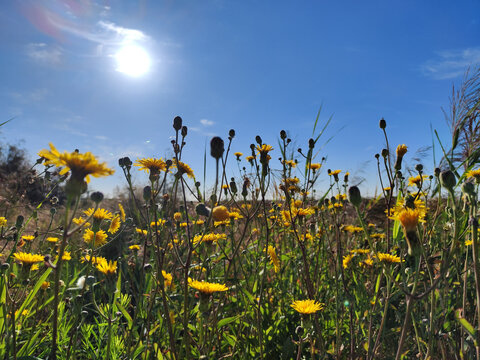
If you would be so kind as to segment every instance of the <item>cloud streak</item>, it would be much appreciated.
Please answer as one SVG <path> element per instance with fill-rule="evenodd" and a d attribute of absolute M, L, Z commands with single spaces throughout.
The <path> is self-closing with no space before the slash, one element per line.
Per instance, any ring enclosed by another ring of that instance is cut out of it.
<path fill-rule="evenodd" d="M 421 70 L 425 75 L 437 80 L 452 79 L 463 75 L 469 66 L 475 66 L 476 64 L 480 64 L 480 47 L 471 47 L 466 49 L 454 50 L 446 50 L 438 52 L 436 58 L 428 61 L 421 66 Z"/>
<path fill-rule="evenodd" d="M 32 59 L 37 62 L 44 64 L 53 65 L 59 65 L 62 61 L 62 52 L 61 48 L 57 47 L 48 46 L 47 44 L 43 43 L 31 43 L 26 46 L 26 54 Z"/>

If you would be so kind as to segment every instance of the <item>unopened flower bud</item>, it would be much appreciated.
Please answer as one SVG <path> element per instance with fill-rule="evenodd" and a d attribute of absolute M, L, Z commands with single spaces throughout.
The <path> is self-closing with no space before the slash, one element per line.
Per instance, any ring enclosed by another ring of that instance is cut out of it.
<path fill-rule="evenodd" d="M 210 214 L 210 210 L 209 208 L 204 205 L 206 204 L 201 203 L 196 206 L 195 210 L 198 215 L 208 217 Z"/>
<path fill-rule="evenodd" d="M 285 131 L 286 130 L 281 130 L 280 133 L 280 137 L 282 140 L 286 139 L 287 135 Z"/>
<path fill-rule="evenodd" d="M 173 121 L 173 128 L 177 131 L 179 131 L 182 127 L 182 118 L 180 116 L 176 116 Z"/>
<path fill-rule="evenodd" d="M 312 149 L 315 147 L 315 143 L 314 139 L 310 138 L 309 141 L 309 148 Z"/>
<path fill-rule="evenodd" d="M 383 158 L 387 158 L 389 154 L 389 153 L 388 149 L 382 149 L 381 154 Z"/>
<path fill-rule="evenodd" d="M 188 132 L 188 130 L 187 126 L 183 126 L 181 129 L 181 133 L 182 137 L 186 137 Z"/>
<path fill-rule="evenodd" d="M 151 198 L 152 193 L 151 188 L 150 186 L 145 186 L 143 189 L 143 197 L 146 202 L 150 200 Z"/>
<path fill-rule="evenodd" d="M 235 136 L 235 131 L 234 129 L 230 129 L 229 132 L 229 136 L 230 140 L 234 138 Z"/>
<path fill-rule="evenodd" d="M 350 202 L 353 206 L 357 207 L 361 204 L 362 200 L 360 191 L 358 187 L 356 186 L 351 186 L 348 190 L 348 198 Z"/>
<path fill-rule="evenodd" d="M 475 185 L 471 182 L 464 182 L 462 185 L 462 191 L 467 194 L 473 196 L 475 195 Z"/>
<path fill-rule="evenodd" d="M 256 142 L 260 145 L 262 145 L 262 139 L 258 134 L 255 138 Z"/>
<path fill-rule="evenodd" d="M 384 118 L 382 118 L 379 122 L 379 126 L 381 129 L 385 129 L 386 127 L 386 122 Z"/>
<path fill-rule="evenodd" d="M 453 190 L 453 189 L 456 184 L 456 180 L 455 176 L 453 172 L 449 170 L 445 170 L 447 171 L 442 171 L 440 174 L 440 181 L 441 185 L 450 191 Z"/>
<path fill-rule="evenodd" d="M 434 169 L 434 173 L 435 177 L 439 178 L 438 177 L 440 176 L 441 170 L 441 169 L 437 167 L 437 168 Z"/>
<path fill-rule="evenodd" d="M 211 156 L 216 159 L 220 159 L 223 155 L 224 151 L 224 141 L 219 137 L 213 137 L 210 143 L 210 148 Z"/>
<path fill-rule="evenodd" d="M 418 164 L 415 166 L 415 170 L 420 173 L 423 171 L 423 166 L 422 164 Z"/>
<path fill-rule="evenodd" d="M 96 191 L 98 192 L 93 192 L 90 197 L 92 201 L 93 201 L 98 204 L 99 203 L 103 200 L 104 196 L 102 192 L 100 192 Z"/>

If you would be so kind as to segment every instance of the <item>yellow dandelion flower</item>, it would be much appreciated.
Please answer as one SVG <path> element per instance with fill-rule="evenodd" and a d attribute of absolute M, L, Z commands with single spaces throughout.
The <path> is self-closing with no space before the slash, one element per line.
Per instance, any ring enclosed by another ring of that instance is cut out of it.
<path fill-rule="evenodd" d="M 0 217 L 0 227 L 3 227 L 7 225 L 7 219 L 4 217 Z"/>
<path fill-rule="evenodd" d="M 22 252 L 17 252 L 13 254 L 13 255 L 16 260 L 22 263 L 22 265 L 30 266 L 33 264 L 44 261 L 44 256 L 39 254 L 34 254 Z"/>
<path fill-rule="evenodd" d="M 133 165 L 139 167 L 139 170 L 147 171 L 151 174 L 157 174 L 161 172 L 162 171 L 166 171 L 167 167 L 166 163 L 162 158 L 158 159 L 154 158 L 144 158 L 140 159 L 136 159 L 138 160 Z"/>
<path fill-rule="evenodd" d="M 181 177 L 183 174 L 187 174 L 188 177 L 193 178 L 194 178 L 194 173 L 190 166 L 187 164 L 180 161 L 177 161 L 175 158 L 174 161 L 174 165 L 177 167 L 178 173 Z"/>
<path fill-rule="evenodd" d="M 175 212 L 173 216 L 174 220 L 178 222 L 179 221 L 182 219 L 182 214 L 179 212 Z"/>
<path fill-rule="evenodd" d="M 33 241 L 35 238 L 35 236 L 33 235 L 23 235 L 21 238 L 25 241 Z"/>
<path fill-rule="evenodd" d="M 395 218 L 399 220 L 406 232 L 414 231 L 418 225 L 419 219 L 421 215 L 421 211 L 419 209 L 403 208 L 402 209 L 394 214 Z"/>
<path fill-rule="evenodd" d="M 88 208 L 90 209 L 84 211 L 84 214 L 88 217 L 92 216 L 93 215 L 94 220 L 100 220 L 98 221 L 105 220 L 109 220 L 113 218 L 113 214 L 107 210 L 102 208 L 99 208 L 95 210 L 94 208 Z"/>
<path fill-rule="evenodd" d="M 140 246 L 136 244 L 129 246 L 129 249 L 133 251 L 138 251 L 140 250 Z"/>
<path fill-rule="evenodd" d="M 118 205 L 120 213 L 121 221 L 124 222 L 126 221 L 126 214 L 124 209 L 122 205 L 122 204 L 119 203 Z"/>
<path fill-rule="evenodd" d="M 421 182 L 422 183 L 429 178 L 427 175 L 422 175 L 424 176 L 418 175 L 414 177 L 409 177 L 408 182 L 408 186 L 415 186 L 420 187 Z"/>
<path fill-rule="evenodd" d="M 241 152 L 235 152 L 234 154 L 236 157 L 239 162 L 242 155 L 243 157 L 243 153 Z"/>
<path fill-rule="evenodd" d="M 76 218 L 73 218 L 72 221 L 77 225 L 83 225 L 85 227 L 90 227 L 91 224 L 84 219 L 80 217 Z"/>
<path fill-rule="evenodd" d="M 91 262 L 94 266 L 103 262 L 107 262 L 106 258 L 100 256 L 96 256 L 92 257 L 90 255 L 86 255 L 82 257 L 81 260 L 82 263 L 86 262 L 90 263 Z"/>
<path fill-rule="evenodd" d="M 290 305 L 293 309 L 302 314 L 312 314 L 323 309 L 324 305 L 324 304 L 319 303 L 314 300 L 296 300 Z"/>
<path fill-rule="evenodd" d="M 353 249 L 349 251 L 351 252 L 349 253 L 356 254 L 366 254 L 370 253 L 370 249 Z"/>
<path fill-rule="evenodd" d="M 369 236 L 373 239 L 385 239 L 386 237 L 386 235 L 382 233 L 373 233 Z"/>
<path fill-rule="evenodd" d="M 254 162 L 252 161 L 257 157 L 253 156 L 246 156 L 246 160 L 250 162 Z"/>
<path fill-rule="evenodd" d="M 199 291 L 203 294 L 211 294 L 215 292 L 221 292 L 226 291 L 229 289 L 224 284 L 212 283 L 204 281 L 201 281 L 193 280 L 189 278 L 188 280 L 188 284 L 190 287 L 195 289 Z"/>
<path fill-rule="evenodd" d="M 114 275 L 116 274 L 117 266 L 117 261 L 102 261 L 96 265 L 97 270 L 108 276 Z"/>
<path fill-rule="evenodd" d="M 261 146 L 257 145 L 256 150 L 257 148 L 258 153 L 262 154 L 263 153 L 267 153 L 273 150 L 273 147 L 270 145 L 264 144 Z"/>
<path fill-rule="evenodd" d="M 58 242 L 59 238 L 57 237 L 47 237 L 46 240 L 47 242 L 54 243 Z"/>
<path fill-rule="evenodd" d="M 46 281 L 44 281 L 41 286 L 42 290 L 47 290 L 50 286 L 50 282 Z"/>
<path fill-rule="evenodd" d="M 228 210 L 225 206 L 221 205 L 213 208 L 212 212 L 212 216 L 215 222 L 216 221 L 224 221 L 228 219 L 229 219 L 229 214 Z"/>
<path fill-rule="evenodd" d="M 280 267 L 280 262 L 278 257 L 277 257 L 275 248 L 273 246 L 269 245 L 268 248 L 268 253 L 270 257 L 271 261 L 269 262 L 274 265 L 274 270 L 276 274 L 279 271 Z"/>
<path fill-rule="evenodd" d="M 62 260 L 65 261 L 70 261 L 71 259 L 71 253 L 68 251 L 64 251 L 64 253 L 62 257 Z M 58 259 L 58 256 L 57 257 Z"/>
<path fill-rule="evenodd" d="M 147 230 L 139 229 L 141 228 L 136 228 L 135 231 L 139 234 L 144 235 L 142 236 L 147 236 L 148 232 Z"/>
<path fill-rule="evenodd" d="M 208 233 L 210 234 L 200 235 L 196 235 L 193 240 L 193 243 L 196 244 L 200 242 L 209 243 L 211 243 L 210 244 L 222 239 L 226 239 L 226 234 L 222 234 Z"/>
<path fill-rule="evenodd" d="M 106 163 L 99 163 L 95 156 L 89 152 L 82 154 L 76 151 L 70 153 L 65 151 L 66 152 L 61 153 L 56 149 L 52 143 L 49 143 L 50 150 L 43 149 L 37 154 L 41 157 L 46 159 L 45 165 L 53 165 L 64 168 L 60 171 L 60 175 L 66 174 L 69 171 L 71 171 L 71 177 L 76 180 L 89 182 L 89 176 L 100 177 L 111 175 L 114 173 L 114 170 L 108 168 Z"/>
<path fill-rule="evenodd" d="M 320 169 L 322 165 L 323 164 L 317 163 L 310 163 L 308 166 L 308 168 L 314 171 L 314 172 Z"/>
<path fill-rule="evenodd" d="M 118 215 L 116 215 L 112 220 L 109 227 L 108 232 L 112 234 L 116 233 L 119 229 L 121 224 L 120 216 Z"/>
<path fill-rule="evenodd" d="M 466 177 L 470 178 L 474 178 L 477 184 L 479 184 L 480 182 L 480 169 L 475 169 L 477 170 L 471 170 L 466 173 Z"/>
<path fill-rule="evenodd" d="M 173 286 L 173 278 L 172 274 L 168 273 L 163 270 L 162 271 L 162 275 L 164 279 L 164 287 L 167 288 L 172 288 Z"/>
<path fill-rule="evenodd" d="M 398 145 L 396 149 L 396 153 L 397 157 L 403 157 L 407 152 L 407 146 L 404 144 L 400 145 Z"/>
<path fill-rule="evenodd" d="M 342 170 L 332 170 L 334 171 L 330 171 L 329 175 L 330 175 L 334 176 L 340 174 Z"/>
<path fill-rule="evenodd" d="M 386 253 L 377 253 L 377 255 L 376 255 L 379 261 L 387 263 L 400 263 L 401 261 L 400 257 L 398 257 L 398 256 Z"/>
<path fill-rule="evenodd" d="M 344 269 L 347 269 L 351 261 L 355 255 L 353 254 L 349 254 L 343 257 L 343 259 L 342 264 Z"/>
<path fill-rule="evenodd" d="M 100 230 L 95 233 L 94 246 L 96 247 L 104 245 L 107 241 L 106 241 L 108 237 L 107 233 L 103 230 Z M 83 238 L 86 243 L 91 243 L 94 236 L 94 232 L 90 229 L 86 229 L 84 233 Z"/>
<path fill-rule="evenodd" d="M 290 167 L 295 168 L 297 164 L 294 160 L 283 160 L 282 163 Z"/>

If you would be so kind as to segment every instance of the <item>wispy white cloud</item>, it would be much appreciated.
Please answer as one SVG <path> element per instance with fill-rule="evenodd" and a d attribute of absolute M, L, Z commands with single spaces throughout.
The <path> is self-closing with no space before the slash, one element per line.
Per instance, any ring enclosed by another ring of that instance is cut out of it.
<path fill-rule="evenodd" d="M 39 102 L 43 100 L 47 97 L 49 92 L 46 88 L 38 88 L 30 91 L 20 92 L 14 91 L 9 93 L 10 97 L 17 103 L 26 104 L 34 102 Z"/>
<path fill-rule="evenodd" d="M 480 64 L 480 47 L 471 47 L 466 49 L 454 50 L 446 50 L 438 52 L 436 58 L 428 61 L 421 66 L 421 69 L 424 74 L 437 80 L 452 79 L 463 75 L 467 67 L 477 65 L 475 64 Z"/>
<path fill-rule="evenodd" d="M 61 48 L 57 47 L 50 46 L 44 43 L 31 43 L 26 46 L 26 53 L 29 57 L 37 62 L 50 65 L 57 65 L 61 63 L 62 59 L 62 52 Z"/>
<path fill-rule="evenodd" d="M 200 122 L 203 126 L 210 126 L 214 125 L 215 122 L 211 120 L 205 119 L 201 119 Z"/>
<path fill-rule="evenodd" d="M 208 137 L 212 137 L 217 135 L 216 133 L 212 132 L 207 132 L 202 129 L 203 128 L 193 127 L 188 127 L 189 130 L 200 134 Z"/>

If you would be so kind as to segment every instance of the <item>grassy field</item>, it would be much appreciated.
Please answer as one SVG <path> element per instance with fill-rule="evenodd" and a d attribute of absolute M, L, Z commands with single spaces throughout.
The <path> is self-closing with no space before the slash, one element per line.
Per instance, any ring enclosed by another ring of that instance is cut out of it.
<path fill-rule="evenodd" d="M 362 199 L 359 188 L 349 183 L 349 174 L 339 170 L 327 170 L 315 155 L 318 137 L 311 139 L 297 152 L 283 130 L 276 145 L 264 144 L 260 136 L 243 154 L 230 152 L 236 133 L 231 130 L 225 143 L 219 136 L 212 139 L 210 154 L 216 165 L 215 188 L 205 194 L 191 167 L 181 161 L 187 129 L 178 116 L 174 121 L 173 159 L 120 159 L 118 170 L 124 173 L 128 191 L 122 203 L 104 200 L 101 192 L 85 197 L 88 177 L 108 176 L 114 171 L 90 153 L 60 152 L 53 145 L 39 153 L 43 160 L 36 164 L 38 176 L 51 193 L 31 211 L 21 210 L 4 199 L 0 204 L 1 275 L 0 280 L 0 357 L 6 359 L 415 359 L 479 359 L 480 353 L 480 275 L 477 202 L 480 173 L 471 153 L 459 164 L 445 151 L 444 167 L 426 175 L 418 164 L 411 177 L 402 175 L 402 159 L 408 151 L 408 145 L 389 146 L 386 121 L 380 120 L 379 135 L 385 137 L 386 147 L 375 156 L 383 189 L 377 198 Z M 140 190 L 132 186 L 131 174 L 142 170 L 149 185 Z M 224 169 L 227 163 L 238 162 L 240 175 L 231 179 Z M 51 194 L 61 187 L 67 198 L 62 205 Z M 329 179 L 329 186 L 322 189 L 316 185 L 319 178 Z"/>

